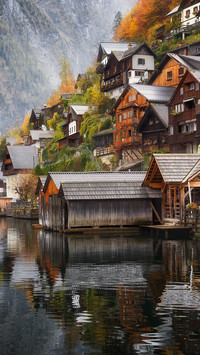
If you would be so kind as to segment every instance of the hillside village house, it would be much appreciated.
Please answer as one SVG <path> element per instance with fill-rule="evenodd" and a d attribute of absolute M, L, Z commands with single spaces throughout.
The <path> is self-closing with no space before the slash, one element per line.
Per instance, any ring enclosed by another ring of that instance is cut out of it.
<path fill-rule="evenodd" d="M 112 51 L 108 58 L 107 63 L 97 68 L 97 73 L 101 74 L 101 92 L 109 92 L 110 95 L 115 98 L 118 98 L 124 87 L 129 83 L 137 83 L 147 81 L 149 77 L 154 70 L 154 59 L 155 55 L 149 47 L 144 43 L 140 44 L 130 44 L 125 52 L 121 51 Z"/>
<path fill-rule="evenodd" d="M 83 120 L 83 114 L 90 109 L 88 105 L 73 104 L 69 106 L 68 112 L 66 116 L 66 122 L 62 125 L 62 129 L 65 137 L 59 140 L 59 149 L 63 146 L 73 147 L 77 147 L 83 142 L 83 138 L 80 135 L 80 130 L 81 124 Z"/>
<path fill-rule="evenodd" d="M 183 77 L 180 83 L 169 102 L 169 140 L 170 150 L 175 153 L 175 152 L 186 153 L 196 153 L 200 151 L 200 83 L 200 71 L 187 71 Z"/>
<path fill-rule="evenodd" d="M 31 123 L 34 130 L 41 129 L 44 124 L 44 118 L 42 110 L 37 108 L 33 108 L 35 109 L 32 109 L 31 115 L 29 121 L 30 125 Z"/>
<path fill-rule="evenodd" d="M 55 132 L 52 130 L 48 130 L 44 129 L 46 130 L 30 130 L 28 135 L 27 142 L 28 145 L 34 145 L 36 149 L 39 163 L 43 162 L 42 161 L 42 152 L 43 150 L 49 142 L 53 139 Z"/>
<path fill-rule="evenodd" d="M 164 104 L 156 103 L 150 105 L 145 112 L 143 117 L 137 127 L 137 132 L 142 134 L 142 150 L 143 154 L 147 154 L 155 150 L 169 150 L 168 135 L 168 128 L 169 116 L 168 107 Z"/>
<path fill-rule="evenodd" d="M 178 6 L 177 6 L 169 12 L 166 16 L 171 24 L 174 24 L 173 28 L 171 29 L 170 33 L 165 33 L 167 26 L 163 25 L 156 30 L 156 34 L 157 38 L 162 40 L 168 38 L 170 38 L 180 33 L 182 37 L 183 41 L 187 35 L 190 34 L 193 29 L 197 29 L 199 27 L 200 13 L 200 1 L 196 0 L 182 0 Z"/>
<path fill-rule="evenodd" d="M 146 85 L 142 85 L 138 84 L 130 85 L 130 83 L 116 102 L 113 108 L 116 114 L 116 125 L 113 131 L 113 145 L 116 151 L 118 151 L 120 157 L 125 163 L 129 163 L 132 161 L 138 162 L 143 160 L 143 155 L 141 154 L 142 146 L 142 141 L 141 134 L 136 130 L 147 108 L 152 104 L 166 104 L 174 93 L 175 88 L 171 87 L 165 87 Z"/>
<path fill-rule="evenodd" d="M 190 70 L 200 70 L 200 59 L 199 57 L 180 55 L 173 53 L 167 53 L 157 68 L 152 75 L 148 82 L 149 85 L 170 86 L 177 87 L 179 84 L 183 76 L 187 69 Z"/>
<path fill-rule="evenodd" d="M 16 192 L 15 189 L 18 185 L 23 176 L 30 173 L 30 170 L 34 169 L 38 163 L 38 158 L 35 146 L 7 146 L 3 161 L 2 167 L 3 175 L 6 179 L 6 193 L 7 197 L 15 198 L 19 198 L 19 196 Z"/>

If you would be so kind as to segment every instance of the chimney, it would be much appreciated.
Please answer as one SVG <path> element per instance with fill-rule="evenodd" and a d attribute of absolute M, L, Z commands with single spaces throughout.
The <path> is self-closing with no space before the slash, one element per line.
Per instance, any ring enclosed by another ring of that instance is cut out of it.
<path fill-rule="evenodd" d="M 130 42 L 128 45 L 128 49 L 131 49 L 132 48 L 132 44 Z"/>

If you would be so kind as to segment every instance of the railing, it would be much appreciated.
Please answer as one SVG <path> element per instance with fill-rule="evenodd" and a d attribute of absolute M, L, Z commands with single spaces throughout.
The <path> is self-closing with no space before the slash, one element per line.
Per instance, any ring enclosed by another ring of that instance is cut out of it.
<path fill-rule="evenodd" d="M 101 156 L 113 153 L 113 146 L 111 147 L 100 147 L 96 148 L 96 156 Z"/>
<path fill-rule="evenodd" d="M 192 226 L 193 228 L 193 229 L 197 230 L 198 226 L 199 224 L 200 226 L 200 210 L 199 208 L 195 209 L 189 209 L 186 207 L 184 207 L 182 211 L 182 218 L 181 223 L 185 226 Z"/>

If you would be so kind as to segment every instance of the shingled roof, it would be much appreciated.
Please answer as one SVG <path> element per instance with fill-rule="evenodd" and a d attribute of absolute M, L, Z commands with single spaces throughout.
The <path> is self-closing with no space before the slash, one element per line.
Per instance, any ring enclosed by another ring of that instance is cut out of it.
<path fill-rule="evenodd" d="M 14 169 L 33 169 L 38 163 L 38 158 L 36 150 L 37 149 L 33 146 L 9 146 L 7 147 L 13 166 Z"/>
<path fill-rule="evenodd" d="M 152 173 L 152 168 L 153 170 L 155 165 L 156 165 L 160 172 L 160 174 L 162 178 L 165 183 L 181 183 L 194 166 L 199 160 L 200 159 L 200 155 L 198 154 L 154 154 L 150 165 L 148 170 L 144 181 L 144 185 L 148 184 L 148 180 L 150 177 Z"/>
<path fill-rule="evenodd" d="M 95 171 L 97 172 L 55 172 L 49 173 L 45 183 L 44 190 L 46 190 L 49 182 L 51 178 L 52 179 L 58 190 L 60 188 L 60 184 L 63 182 L 107 182 L 105 183 L 114 181 L 117 182 L 122 181 L 124 182 L 129 181 L 133 181 L 131 182 L 137 181 L 141 183 L 144 179 L 146 174 L 146 172 L 137 171 L 133 172 L 105 172 L 99 171 L 101 172 Z"/>
<path fill-rule="evenodd" d="M 173 87 L 157 86 L 149 85 L 133 84 L 129 84 L 130 87 L 134 89 L 141 95 L 146 98 L 149 102 L 156 103 L 166 103 L 169 101 L 175 90 L 175 88 Z"/>
<path fill-rule="evenodd" d="M 94 181 L 92 182 L 85 182 L 67 182 L 61 183 L 59 194 L 63 194 L 66 200 L 95 200 L 126 199 L 142 199 L 161 198 L 161 193 L 159 190 L 153 189 L 146 187 L 141 187 L 141 182 L 121 181 L 116 182 L 112 181 L 107 182 L 103 181 L 99 182 Z"/>

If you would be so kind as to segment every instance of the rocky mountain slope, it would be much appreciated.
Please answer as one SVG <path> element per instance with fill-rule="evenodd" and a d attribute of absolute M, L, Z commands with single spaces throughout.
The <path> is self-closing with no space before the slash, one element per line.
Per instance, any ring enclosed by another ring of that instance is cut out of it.
<path fill-rule="evenodd" d="M 34 107 L 39 106 L 46 102 L 48 96 L 59 83 L 59 59 L 64 54 L 66 58 L 70 61 L 74 74 L 84 71 L 87 66 L 91 63 L 97 54 L 99 42 L 103 40 L 111 40 L 113 19 L 118 10 L 125 12 L 129 10 L 134 1 L 130 5 L 130 0 L 10 0 L 0 0 L 0 131 L 3 132 L 10 126 L 15 124 L 15 122 L 21 123 L 25 114 Z"/>

